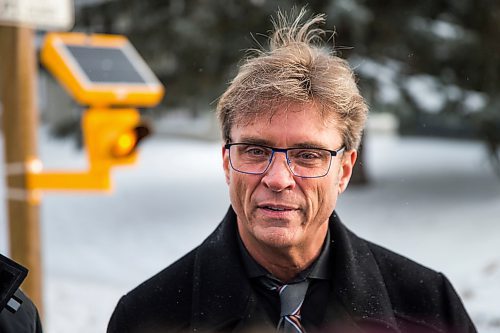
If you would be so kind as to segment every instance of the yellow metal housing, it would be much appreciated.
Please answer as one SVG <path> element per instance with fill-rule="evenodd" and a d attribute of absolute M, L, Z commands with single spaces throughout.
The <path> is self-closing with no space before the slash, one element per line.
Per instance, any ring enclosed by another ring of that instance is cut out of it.
<path fill-rule="evenodd" d="M 108 168 L 114 165 L 123 165 L 136 163 L 137 155 L 135 148 L 137 142 L 137 138 L 133 136 L 135 127 L 141 125 L 140 114 L 136 109 L 102 109 L 94 108 L 86 111 L 82 119 L 82 128 L 84 135 L 85 144 L 87 148 L 89 163 L 91 168 Z M 128 144 L 128 147 L 124 147 L 123 144 Z M 126 142 L 119 142 L 124 140 L 124 134 Z"/>
<path fill-rule="evenodd" d="M 140 114 L 136 109 L 107 109 L 93 108 L 85 111 L 82 117 L 82 129 L 87 150 L 88 169 L 81 172 L 74 172 L 56 171 L 44 172 L 39 163 L 30 163 L 34 166 L 27 171 L 27 188 L 31 190 L 111 190 L 110 173 L 111 168 L 116 165 L 126 165 L 135 163 L 137 159 L 137 144 L 146 135 L 139 135 L 135 129 L 140 127 L 145 129 L 145 125 L 141 123 Z"/>

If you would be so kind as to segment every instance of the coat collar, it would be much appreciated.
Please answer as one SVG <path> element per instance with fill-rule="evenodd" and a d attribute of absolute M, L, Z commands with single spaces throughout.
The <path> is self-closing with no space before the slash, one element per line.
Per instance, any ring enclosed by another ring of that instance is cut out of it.
<path fill-rule="evenodd" d="M 250 306 L 254 303 L 250 286 L 239 253 L 236 235 L 236 215 L 231 207 L 222 222 L 217 228 L 201 245 L 197 252 L 195 260 L 193 294 L 192 328 L 198 331 L 218 331 L 236 321 L 241 321 L 250 310 Z"/>
<path fill-rule="evenodd" d="M 331 242 L 331 264 L 333 269 L 332 283 L 334 292 L 352 318 L 357 322 L 380 326 L 398 332 L 398 328 L 390 299 L 379 267 L 366 241 L 357 236 L 344 226 L 335 211 L 330 218 Z"/>
<path fill-rule="evenodd" d="M 202 243 L 196 255 L 194 273 L 193 295 L 192 328 L 201 331 L 217 331 L 237 322 L 244 320 L 255 308 L 256 300 L 245 272 L 238 248 L 236 233 L 236 215 L 231 207 L 222 222 L 212 234 Z M 359 238 L 346 228 L 334 212 L 330 218 L 331 244 L 332 285 L 335 295 L 342 304 L 346 311 L 356 322 L 365 322 L 398 331 L 396 322 L 382 276 L 366 241 Z"/>

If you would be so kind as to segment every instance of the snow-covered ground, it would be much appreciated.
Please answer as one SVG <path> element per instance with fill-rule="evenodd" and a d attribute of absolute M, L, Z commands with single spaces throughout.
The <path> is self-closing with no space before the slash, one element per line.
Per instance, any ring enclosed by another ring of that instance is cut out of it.
<path fill-rule="evenodd" d="M 203 240 L 221 219 L 228 206 L 228 195 L 221 168 L 221 151 L 218 143 L 155 137 L 144 143 L 138 166 L 116 169 L 113 177 L 115 185 L 113 194 L 81 194 L 61 193 L 44 195 L 41 208 L 45 297 L 45 331 L 49 333 L 104 332 L 110 315 L 120 296 L 176 259 Z M 342 196 L 337 210 L 344 222 L 360 235 L 410 257 L 447 275 L 463 299 L 481 333 L 500 332 L 500 180 L 494 177 L 481 144 L 476 142 L 406 138 L 374 134 L 367 137 L 367 163 L 372 182 L 368 187 L 352 187 Z M 50 140 L 43 131 L 39 150 L 46 167 L 85 167 L 83 154 L 74 150 L 72 143 Z M 5 253 L 7 248 L 4 178 L 0 163 L 0 252 Z"/>

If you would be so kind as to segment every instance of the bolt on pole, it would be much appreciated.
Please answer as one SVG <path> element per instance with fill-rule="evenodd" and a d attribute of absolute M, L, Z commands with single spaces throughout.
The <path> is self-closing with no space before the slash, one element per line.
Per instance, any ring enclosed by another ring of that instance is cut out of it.
<path fill-rule="evenodd" d="M 14 27 L 0 26 L 0 99 L 3 107 L 1 123 L 3 128 L 6 189 L 10 246 L 10 257 L 29 269 L 29 274 L 22 287 L 36 305 L 42 314 L 43 311 L 41 250 L 39 208 L 38 203 L 31 198 L 32 193 L 26 187 L 27 179 L 26 175 L 28 163 L 36 154 L 37 117 L 38 117 L 36 96 L 37 74 L 37 66 L 34 37 L 34 30 L 26 27 Z"/>

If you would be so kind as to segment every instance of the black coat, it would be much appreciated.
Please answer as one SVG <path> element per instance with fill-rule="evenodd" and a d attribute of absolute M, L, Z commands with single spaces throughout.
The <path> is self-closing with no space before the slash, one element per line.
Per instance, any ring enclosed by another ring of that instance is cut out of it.
<path fill-rule="evenodd" d="M 346 228 L 335 213 L 330 217 L 332 281 L 331 306 L 326 315 L 323 332 L 342 332 L 350 331 L 426 333 L 430 332 L 471 333 L 476 331 L 458 296 L 449 282 L 443 275 L 358 237 Z M 247 277 L 240 257 L 236 234 L 236 215 L 231 208 L 220 225 L 201 245 L 121 298 L 113 314 L 108 327 L 108 333 L 213 332 L 241 332 L 245 331 L 262 332 L 266 328 L 273 329 L 258 302 Z"/>

